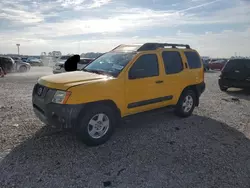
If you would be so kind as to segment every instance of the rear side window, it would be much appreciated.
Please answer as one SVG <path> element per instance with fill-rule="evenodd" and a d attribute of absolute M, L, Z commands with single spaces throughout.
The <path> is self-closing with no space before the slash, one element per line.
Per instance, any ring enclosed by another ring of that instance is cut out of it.
<path fill-rule="evenodd" d="M 162 53 L 162 57 L 164 62 L 165 70 L 166 74 L 173 74 L 181 72 L 183 69 L 183 65 L 181 57 L 179 52 L 173 51 L 165 51 L 163 52 Z"/>
<path fill-rule="evenodd" d="M 184 52 L 185 55 L 187 59 L 190 70 L 191 69 L 201 68 L 201 62 L 200 58 L 196 52 Z"/>

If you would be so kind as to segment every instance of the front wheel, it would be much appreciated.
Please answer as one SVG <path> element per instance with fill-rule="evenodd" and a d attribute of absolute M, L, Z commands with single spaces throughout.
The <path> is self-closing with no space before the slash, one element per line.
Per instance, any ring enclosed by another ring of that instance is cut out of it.
<path fill-rule="evenodd" d="M 115 122 L 116 124 L 115 114 L 113 110 L 109 107 L 104 105 L 98 105 L 86 110 L 86 112 L 82 118 L 80 122 L 80 126 L 79 124 L 77 130 L 77 135 L 86 145 L 91 146 L 95 146 L 100 145 L 106 142 L 112 135 L 114 130 Z"/>
<path fill-rule="evenodd" d="M 188 90 L 184 91 L 180 97 L 180 98 L 176 106 L 175 112 L 176 114 L 177 115 L 181 117 L 187 117 L 191 115 L 195 107 L 196 101 L 196 95 L 194 91 L 192 90 Z"/>
<path fill-rule="evenodd" d="M 19 68 L 19 72 L 23 72 L 21 73 L 26 72 L 27 72 L 27 67 L 26 66 L 22 66 Z"/>

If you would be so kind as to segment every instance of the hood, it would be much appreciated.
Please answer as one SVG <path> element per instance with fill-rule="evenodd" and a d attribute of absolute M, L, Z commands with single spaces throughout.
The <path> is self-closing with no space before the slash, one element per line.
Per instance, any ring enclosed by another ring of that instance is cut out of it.
<path fill-rule="evenodd" d="M 66 90 L 70 87 L 77 85 L 83 84 L 87 84 L 99 81 L 105 81 L 108 79 L 114 79 L 105 75 L 101 75 L 93 73 L 86 72 L 80 71 L 73 71 L 75 72 L 71 72 L 56 74 L 51 75 L 42 77 L 38 80 L 38 83 L 47 87 L 62 90 Z"/>

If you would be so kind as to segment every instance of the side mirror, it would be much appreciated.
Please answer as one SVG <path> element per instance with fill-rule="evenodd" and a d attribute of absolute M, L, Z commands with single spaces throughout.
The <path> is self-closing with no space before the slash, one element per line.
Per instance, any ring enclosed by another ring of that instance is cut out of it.
<path fill-rule="evenodd" d="M 80 56 L 79 55 L 75 55 L 70 57 L 69 57 L 64 64 L 64 68 L 66 72 L 75 71 L 77 70 L 77 65 L 80 60 Z"/>

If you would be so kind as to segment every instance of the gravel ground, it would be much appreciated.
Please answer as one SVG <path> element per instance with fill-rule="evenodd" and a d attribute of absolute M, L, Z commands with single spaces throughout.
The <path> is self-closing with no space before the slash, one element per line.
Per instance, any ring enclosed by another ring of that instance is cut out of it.
<path fill-rule="evenodd" d="M 200 107 L 195 110 L 193 116 L 183 119 L 176 117 L 170 109 L 163 109 L 137 115 L 125 119 L 117 129 L 113 137 L 106 144 L 96 147 L 87 147 L 68 133 L 54 133 L 43 125 L 33 114 L 31 103 L 31 92 L 34 84 L 39 76 L 51 74 L 50 68 L 33 68 L 31 72 L 24 74 L 10 74 L 0 80 L 0 187 L 20 187 L 24 188 L 35 187 L 89 187 L 93 188 L 98 187 L 150 187 L 155 188 L 166 187 L 170 188 L 185 187 L 196 188 L 215 187 L 250 188 L 250 97 L 248 93 L 235 89 L 225 93 L 220 91 L 217 84 L 218 73 L 214 72 L 205 73 L 207 88 L 201 98 Z"/>

